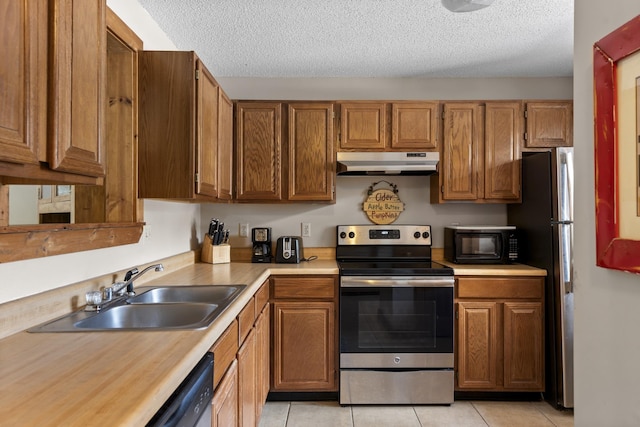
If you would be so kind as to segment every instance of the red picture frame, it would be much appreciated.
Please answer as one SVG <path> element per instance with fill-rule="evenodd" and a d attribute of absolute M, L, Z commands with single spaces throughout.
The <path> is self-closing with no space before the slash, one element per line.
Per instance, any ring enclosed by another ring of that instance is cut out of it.
<path fill-rule="evenodd" d="M 596 219 L 596 240 L 597 266 L 636 273 L 640 273 L 640 241 L 620 237 L 619 230 L 618 192 L 619 188 L 617 184 L 618 146 L 616 114 L 617 102 L 616 92 L 617 88 L 616 70 L 618 61 L 635 54 L 640 54 L 640 14 L 594 44 L 593 53 L 595 105 L 595 185 Z"/>

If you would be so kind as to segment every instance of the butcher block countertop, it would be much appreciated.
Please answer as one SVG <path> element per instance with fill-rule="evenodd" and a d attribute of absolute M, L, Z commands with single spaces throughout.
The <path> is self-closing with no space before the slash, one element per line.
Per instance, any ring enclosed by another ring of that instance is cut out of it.
<path fill-rule="evenodd" d="M 272 274 L 338 274 L 335 261 L 316 261 L 297 264 L 267 264 L 236 263 L 215 265 L 200 263 L 185 267 L 148 282 L 144 286 L 179 285 L 248 284 L 243 292 L 211 326 L 204 330 L 186 331 L 36 333 L 20 332 L 0 340 L 0 425 L 6 426 L 143 426 L 150 419 L 233 320 L 265 280 Z"/>
<path fill-rule="evenodd" d="M 479 276 L 483 275 L 496 276 L 547 276 L 547 271 L 546 270 L 522 264 L 507 264 L 503 265 L 499 264 L 457 264 L 441 260 L 437 260 L 442 264 L 453 268 L 455 276 Z"/>
<path fill-rule="evenodd" d="M 316 260 L 299 264 L 258 264 L 244 263 L 216 264 L 197 263 L 182 267 L 144 283 L 142 286 L 247 284 L 247 288 L 225 312 L 205 330 L 189 331 L 175 331 L 40 333 L 18 332 L 0 340 L 0 423 L 4 426 L 142 426 L 151 418 L 238 314 L 264 281 L 272 275 L 325 274 L 339 274 L 335 260 Z M 525 275 L 545 275 L 546 271 L 524 266 L 453 266 L 456 274 Z"/>

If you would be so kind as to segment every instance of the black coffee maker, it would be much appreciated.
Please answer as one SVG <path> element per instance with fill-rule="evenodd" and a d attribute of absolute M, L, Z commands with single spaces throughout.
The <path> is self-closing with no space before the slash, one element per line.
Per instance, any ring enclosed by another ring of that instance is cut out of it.
<path fill-rule="evenodd" d="M 272 260 L 271 228 L 265 227 L 257 227 L 252 229 L 252 240 L 253 244 L 252 251 L 252 263 L 270 263 Z"/>

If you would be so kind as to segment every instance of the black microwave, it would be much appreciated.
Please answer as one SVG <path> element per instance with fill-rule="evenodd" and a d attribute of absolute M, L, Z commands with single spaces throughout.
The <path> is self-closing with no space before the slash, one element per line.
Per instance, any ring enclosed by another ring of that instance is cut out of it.
<path fill-rule="evenodd" d="M 506 264 L 518 261 L 518 233 L 515 226 L 452 226 L 445 227 L 444 240 L 444 258 L 448 261 L 461 264 Z"/>

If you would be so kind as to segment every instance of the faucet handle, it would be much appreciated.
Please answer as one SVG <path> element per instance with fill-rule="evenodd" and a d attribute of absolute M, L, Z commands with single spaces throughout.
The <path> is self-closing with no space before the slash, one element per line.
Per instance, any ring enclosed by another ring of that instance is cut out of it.
<path fill-rule="evenodd" d="M 99 291 L 90 291 L 85 293 L 86 303 L 85 311 L 99 311 L 101 307 L 102 299 L 102 293 Z"/>
<path fill-rule="evenodd" d="M 124 283 L 125 282 L 129 281 L 132 277 L 134 275 L 139 273 L 139 272 L 138 268 L 134 267 L 126 272 L 124 279 Z"/>

